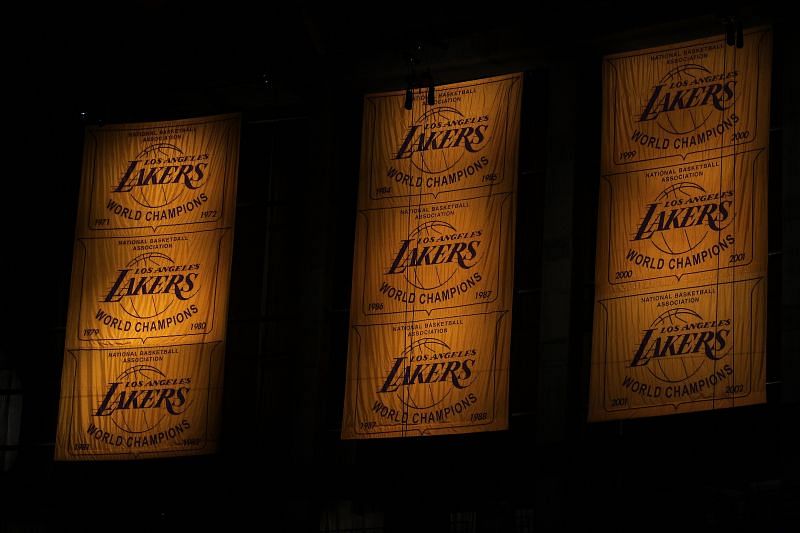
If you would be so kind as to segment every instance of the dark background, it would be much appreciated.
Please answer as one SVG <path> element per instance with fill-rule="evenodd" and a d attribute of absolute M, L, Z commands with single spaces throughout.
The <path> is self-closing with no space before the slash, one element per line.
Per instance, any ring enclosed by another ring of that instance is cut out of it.
<path fill-rule="evenodd" d="M 239 6 L 229 2 L 206 5 L 149 1 L 121 7 L 46 8 L 8 18 L 15 31 L 4 34 L 5 146 L 2 181 L 4 341 L 0 345 L 0 469 L 0 531 L 101 530 L 176 530 L 221 522 L 225 530 L 406 532 L 613 530 L 794 531 L 800 523 L 800 352 L 795 340 L 800 330 L 800 37 L 796 21 L 770 1 L 717 4 L 605 2 L 537 6 L 398 4 L 356 12 L 339 5 Z M 771 23 L 774 33 L 770 160 L 767 405 L 595 425 L 586 423 L 599 171 L 602 55 L 723 33 L 720 17 L 736 13 L 747 27 Z M 440 84 L 524 70 L 510 388 L 510 431 L 406 440 L 340 441 L 363 94 L 405 87 L 412 53 Z M 243 112 L 221 447 L 213 456 L 120 463 L 54 463 L 53 454 L 84 128 L 88 124 L 184 118 L 222 112 Z M 7 428 L 21 426 L 18 440 Z"/>

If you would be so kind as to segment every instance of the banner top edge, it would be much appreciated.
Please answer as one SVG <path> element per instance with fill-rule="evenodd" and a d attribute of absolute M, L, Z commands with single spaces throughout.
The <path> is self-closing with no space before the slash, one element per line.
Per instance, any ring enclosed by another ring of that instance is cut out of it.
<path fill-rule="evenodd" d="M 89 125 L 85 128 L 94 131 L 113 130 L 146 129 L 158 127 L 185 126 L 195 124 L 233 120 L 239 120 L 241 123 L 242 113 L 241 112 L 231 113 L 208 115 L 187 118 L 152 121 L 115 122 L 99 125 Z"/>
<path fill-rule="evenodd" d="M 519 71 L 495 76 L 475 78 L 447 84 L 434 84 L 436 91 L 444 91 L 450 89 L 457 89 L 477 83 L 491 83 L 517 79 L 522 80 L 525 72 Z M 396 89 L 397 90 L 384 91 L 365 93 L 364 99 L 379 97 L 404 96 L 406 88 Z M 420 87 L 415 88 L 420 90 Z"/>
<path fill-rule="evenodd" d="M 718 33 L 711 36 L 688 40 L 681 40 L 670 42 L 660 45 L 644 48 L 636 48 L 625 51 L 603 55 L 603 61 L 612 60 L 631 56 L 633 54 L 640 55 L 644 55 L 672 49 L 701 45 L 717 42 L 726 42 L 726 35 L 723 33 Z M 758 33 L 766 33 L 771 32 L 772 27 L 767 25 L 762 25 L 744 29 L 744 35 L 752 35 Z"/>

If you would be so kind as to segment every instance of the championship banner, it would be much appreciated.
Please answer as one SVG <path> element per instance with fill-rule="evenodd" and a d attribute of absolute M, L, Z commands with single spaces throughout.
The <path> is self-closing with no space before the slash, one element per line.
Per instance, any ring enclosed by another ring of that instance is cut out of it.
<path fill-rule="evenodd" d="M 65 379 L 73 387 L 61 394 L 71 396 L 72 401 L 62 406 L 60 436 L 63 430 L 63 442 L 59 440 L 59 460 L 80 459 L 136 459 L 206 453 L 216 447 L 221 403 L 224 350 L 221 342 L 202 344 L 115 348 L 99 350 L 67 350 L 64 367 Z"/>
<path fill-rule="evenodd" d="M 224 340 L 224 328 L 228 298 L 226 287 L 219 287 L 220 280 L 226 283 L 229 277 L 232 237 L 230 228 L 177 234 L 161 234 L 156 237 L 139 238 L 135 237 L 92 239 L 78 239 L 74 255 L 74 297 L 81 299 L 71 305 L 67 333 L 82 343 L 89 341 L 104 343 L 185 342 L 191 337 L 201 336 L 204 342 Z"/>
<path fill-rule="evenodd" d="M 217 449 L 233 234 L 240 123 L 238 114 L 200 119 L 87 128 L 70 293 L 56 448 L 56 460 L 129 459 L 210 453 Z"/>
<path fill-rule="evenodd" d="M 436 87 L 434 106 L 426 105 L 427 90 L 415 90 L 412 111 L 404 109 L 405 91 L 367 95 L 364 104 L 359 210 L 396 201 L 390 205 L 406 205 L 409 197 L 422 198 L 429 201 L 442 197 L 450 198 L 473 197 L 498 192 L 515 191 L 519 127 L 521 75 L 497 77 Z"/>
<path fill-rule="evenodd" d="M 767 175 L 767 151 L 751 151 L 735 155 L 683 164 L 606 176 L 601 179 L 598 225 L 597 282 L 605 291 L 622 294 L 681 281 L 688 277 L 694 282 L 701 280 L 725 280 L 740 277 L 743 270 L 765 274 L 767 267 L 767 200 L 762 181 Z"/>
<path fill-rule="evenodd" d="M 703 410 L 764 402 L 766 398 L 764 387 L 765 373 L 766 285 L 764 277 L 733 282 L 676 288 L 663 291 L 616 297 L 598 301 L 595 310 L 594 351 L 590 403 L 590 412 L 598 419 L 627 418 Z"/>
<path fill-rule="evenodd" d="M 603 66 L 604 94 L 601 186 L 599 199 L 595 305 L 589 419 L 593 421 L 668 414 L 765 402 L 766 291 L 768 222 L 767 199 L 771 32 L 755 28 L 744 33 L 744 48 L 726 45 L 724 36 L 606 57 Z"/>
<path fill-rule="evenodd" d="M 507 360 L 510 328 L 506 327 L 504 312 L 450 317 L 443 319 L 426 319 L 421 314 L 418 319 L 401 322 L 352 327 L 350 341 L 354 349 L 356 379 L 347 385 L 353 387 L 354 403 L 344 414 L 344 426 L 353 428 L 352 438 L 387 437 L 469 432 L 498 428 L 507 424 L 507 403 L 505 398 L 508 376 Z"/>
<path fill-rule="evenodd" d="M 145 123 L 129 125 L 112 125 L 87 129 L 84 150 L 84 158 L 77 230 L 78 237 L 91 236 L 149 235 L 157 233 L 160 228 L 168 231 L 231 227 L 233 223 L 238 157 L 240 121 L 238 116 L 223 115 L 214 117 L 157 123 Z"/>
<path fill-rule="evenodd" d="M 753 29 L 744 32 L 744 48 L 728 47 L 723 36 L 605 57 L 603 64 L 603 133 L 601 174 L 606 175 L 635 169 L 660 167 L 767 147 L 769 135 L 769 104 L 771 69 L 771 32 L 766 29 Z"/>
<path fill-rule="evenodd" d="M 362 284 L 359 311 L 364 316 L 405 313 L 412 309 L 422 313 L 440 310 L 482 310 L 497 303 L 511 301 L 511 294 L 503 294 L 507 287 L 500 275 L 509 252 L 513 203 L 513 196 L 510 192 L 451 202 L 436 202 L 412 208 L 387 208 L 359 211 L 359 227 L 365 234 L 357 233 L 357 241 L 366 243 L 364 247 L 356 249 L 356 279 Z M 376 254 L 386 243 L 394 243 L 388 253 Z"/>
<path fill-rule="evenodd" d="M 517 169 L 522 76 L 517 74 L 437 87 L 435 105 L 427 105 L 427 90 L 414 90 L 413 110 L 404 109 L 405 91 L 365 96 L 360 183 L 354 257 L 348 360 L 342 438 L 349 439 L 435 435 L 506 429 L 508 424 L 508 365 L 510 345 Z"/>

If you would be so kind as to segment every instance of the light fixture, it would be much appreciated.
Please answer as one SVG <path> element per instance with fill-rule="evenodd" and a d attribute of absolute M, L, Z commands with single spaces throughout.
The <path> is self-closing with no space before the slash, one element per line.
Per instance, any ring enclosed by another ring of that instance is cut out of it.
<path fill-rule="evenodd" d="M 740 49 L 743 48 L 743 29 L 741 20 L 737 20 L 736 25 L 736 47 Z"/>
<path fill-rule="evenodd" d="M 725 28 L 726 32 L 726 44 L 729 46 L 734 46 L 735 42 L 734 26 L 733 21 L 733 17 L 724 19 Z"/>
<path fill-rule="evenodd" d="M 425 101 L 428 106 L 434 106 L 436 102 L 436 93 L 434 81 L 430 68 L 420 72 L 419 77 L 417 74 L 417 67 L 422 63 L 421 54 L 424 47 L 422 41 L 416 41 L 407 58 L 409 71 L 407 80 L 407 84 L 404 107 L 407 110 L 413 110 L 414 89 L 418 89 L 420 99 L 423 91 L 427 86 L 427 96 Z M 437 46 L 446 49 L 446 45 L 436 42 Z"/>

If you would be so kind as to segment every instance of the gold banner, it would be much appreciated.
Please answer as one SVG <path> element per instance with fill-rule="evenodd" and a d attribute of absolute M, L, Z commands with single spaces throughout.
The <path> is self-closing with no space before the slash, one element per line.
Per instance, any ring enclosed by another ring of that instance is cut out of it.
<path fill-rule="evenodd" d="M 509 300 L 510 296 L 502 293 L 506 288 L 501 280 L 502 266 L 508 256 L 513 197 L 510 193 L 450 202 L 424 204 L 413 207 L 366 210 L 359 212 L 365 245 L 356 252 L 358 274 L 355 279 L 362 283 L 360 312 L 365 316 L 406 312 L 410 309 L 431 312 L 437 310 L 459 309 L 472 310 L 479 305 L 484 311 Z M 390 250 L 384 246 L 394 243 Z"/>
<path fill-rule="evenodd" d="M 603 114 L 602 175 L 640 168 L 654 167 L 704 159 L 768 146 L 769 133 L 769 104 L 771 65 L 771 31 L 763 29 L 745 31 L 743 49 L 727 46 L 722 36 L 634 52 L 607 56 L 603 64 L 604 109 Z"/>
<path fill-rule="evenodd" d="M 240 124 L 238 116 L 224 115 L 216 117 L 168 122 L 124 125 L 111 125 L 87 130 L 84 151 L 84 161 L 78 220 L 78 236 L 121 235 L 147 235 L 162 229 L 169 231 L 229 227 L 233 225 Z"/>
<path fill-rule="evenodd" d="M 681 282 L 686 276 L 694 280 L 725 280 L 740 277 L 743 269 L 764 274 L 767 268 L 767 216 L 766 195 L 755 193 L 767 171 L 767 155 L 765 151 L 752 151 L 732 156 L 602 177 L 600 189 L 596 283 L 606 291 L 624 293 Z"/>
<path fill-rule="evenodd" d="M 596 303 L 590 410 L 594 419 L 618 419 L 746 405 L 765 402 L 764 373 L 766 306 L 766 281 L 762 277 L 740 281 L 679 288 L 600 300 Z"/>
<path fill-rule="evenodd" d="M 765 402 L 765 324 L 767 257 L 767 197 L 771 31 L 755 28 L 744 33 L 744 48 L 728 47 L 723 36 L 606 57 L 603 66 L 604 91 L 602 169 L 598 217 L 595 306 L 589 419 L 593 421 L 677 413 Z"/>
<path fill-rule="evenodd" d="M 350 342 L 354 347 L 354 364 L 349 368 L 348 381 L 353 399 L 347 403 L 352 410 L 344 413 L 345 438 L 358 438 L 418 436 L 507 428 L 506 382 L 509 338 L 500 338 L 510 332 L 504 323 L 504 313 L 483 314 L 431 319 L 420 318 L 405 322 L 353 327 Z"/>
<path fill-rule="evenodd" d="M 410 196 L 430 201 L 443 196 L 447 199 L 515 191 L 519 124 L 521 75 L 512 75 L 436 87 L 436 101 L 434 106 L 426 105 L 427 90 L 414 90 L 413 110 L 404 109 L 404 91 L 369 95 L 365 96 L 362 142 L 361 174 L 358 209 L 366 209 L 395 200 L 394 205 L 405 205 Z"/>
<path fill-rule="evenodd" d="M 56 460 L 129 459 L 210 453 L 217 448 L 233 233 L 240 121 L 236 114 L 202 119 L 88 128 L 86 139 L 72 275 L 56 447 Z"/>
<path fill-rule="evenodd" d="M 132 237 L 77 240 L 72 273 L 78 278 L 73 280 L 73 296 L 80 299 L 69 308 L 78 312 L 70 313 L 68 335 L 75 335 L 79 342 L 95 341 L 109 345 L 142 344 L 150 342 L 186 342 L 190 336 L 201 336 L 205 342 L 224 340 L 224 324 L 227 313 L 227 281 L 229 277 L 232 237 L 230 229 L 170 234 L 161 234 L 155 237 Z"/>
<path fill-rule="evenodd" d="M 71 390 L 61 392 L 72 397 L 75 401 L 61 401 L 60 416 L 63 431 L 58 432 L 58 459 L 136 459 L 208 453 L 216 448 L 221 401 L 224 352 L 222 342 L 201 344 L 119 348 L 99 350 L 67 350 L 64 368 L 65 380 L 72 385 Z"/>
<path fill-rule="evenodd" d="M 522 75 L 517 74 L 437 87 L 435 105 L 427 105 L 427 90 L 414 90 L 412 111 L 404 109 L 405 92 L 365 96 L 361 166 L 351 302 L 349 352 L 342 439 L 432 435 L 506 429 L 508 422 L 508 365 L 513 289 L 513 266 L 518 146 Z"/>

